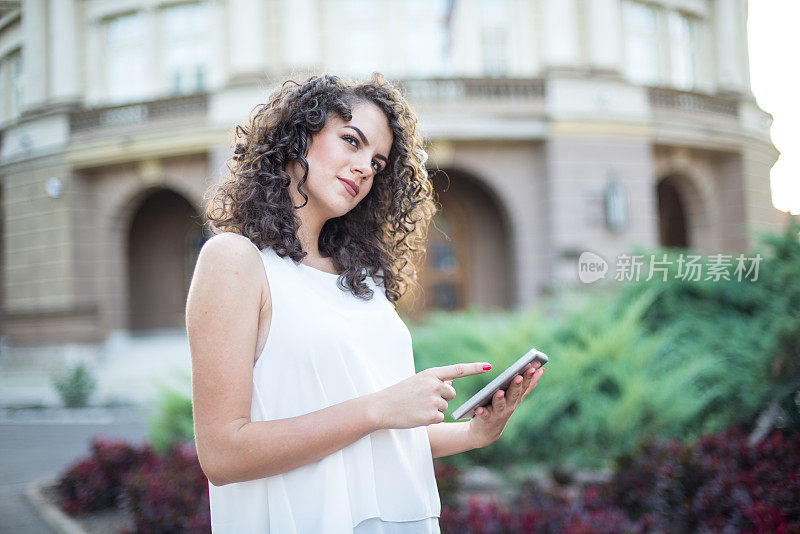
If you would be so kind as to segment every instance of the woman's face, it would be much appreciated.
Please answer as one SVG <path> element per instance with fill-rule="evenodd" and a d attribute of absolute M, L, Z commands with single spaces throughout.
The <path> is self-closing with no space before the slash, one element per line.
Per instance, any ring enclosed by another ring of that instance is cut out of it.
<path fill-rule="evenodd" d="M 352 106 L 352 117 L 349 122 L 334 114 L 330 114 L 324 128 L 311 138 L 306 159 L 309 166 L 308 178 L 302 189 L 308 196 L 308 203 L 302 210 L 313 211 L 324 220 L 344 215 L 356 206 L 370 191 L 376 174 L 383 170 L 387 163 L 393 137 L 386 115 L 374 103 L 358 103 Z M 291 165 L 292 186 L 289 191 L 296 206 L 303 204 L 304 200 L 297 191 L 296 186 L 302 176 L 302 169 L 296 162 Z"/>

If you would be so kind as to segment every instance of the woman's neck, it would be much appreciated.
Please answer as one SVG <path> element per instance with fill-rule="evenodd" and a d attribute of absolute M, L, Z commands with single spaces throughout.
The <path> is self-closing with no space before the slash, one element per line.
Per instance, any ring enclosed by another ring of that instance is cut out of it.
<path fill-rule="evenodd" d="M 300 241 L 303 251 L 306 251 L 308 259 L 323 259 L 319 249 L 319 238 L 322 227 L 325 221 L 321 221 L 319 218 L 315 218 L 307 213 L 298 213 L 298 218 L 300 221 L 297 236 Z"/>

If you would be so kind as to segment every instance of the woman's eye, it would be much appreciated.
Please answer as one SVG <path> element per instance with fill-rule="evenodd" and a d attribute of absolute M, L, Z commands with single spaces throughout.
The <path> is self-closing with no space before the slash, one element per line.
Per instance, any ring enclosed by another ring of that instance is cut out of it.
<path fill-rule="evenodd" d="M 348 135 L 345 135 L 341 138 L 350 144 L 354 147 L 358 148 L 360 142 L 356 138 Z M 381 171 L 381 167 L 378 161 L 373 160 L 372 165 L 374 169 L 376 174 Z"/>

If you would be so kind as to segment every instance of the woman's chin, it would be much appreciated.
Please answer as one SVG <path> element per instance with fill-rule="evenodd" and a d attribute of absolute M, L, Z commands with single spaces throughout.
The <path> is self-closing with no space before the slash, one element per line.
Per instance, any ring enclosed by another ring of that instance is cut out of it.
<path fill-rule="evenodd" d="M 348 203 L 346 202 L 338 202 L 334 205 L 330 206 L 329 214 L 329 218 L 336 218 L 341 217 L 345 215 L 351 211 L 355 206 L 355 205 L 352 201 Z"/>

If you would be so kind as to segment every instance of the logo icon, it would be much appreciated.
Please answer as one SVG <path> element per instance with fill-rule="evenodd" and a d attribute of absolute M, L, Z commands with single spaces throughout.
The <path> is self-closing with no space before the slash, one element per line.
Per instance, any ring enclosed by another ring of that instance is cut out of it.
<path fill-rule="evenodd" d="M 578 275 L 579 279 L 582 283 L 589 284 L 604 278 L 609 269 L 609 266 L 606 260 L 600 256 L 590 251 L 585 251 L 581 253 L 578 262 Z"/>

